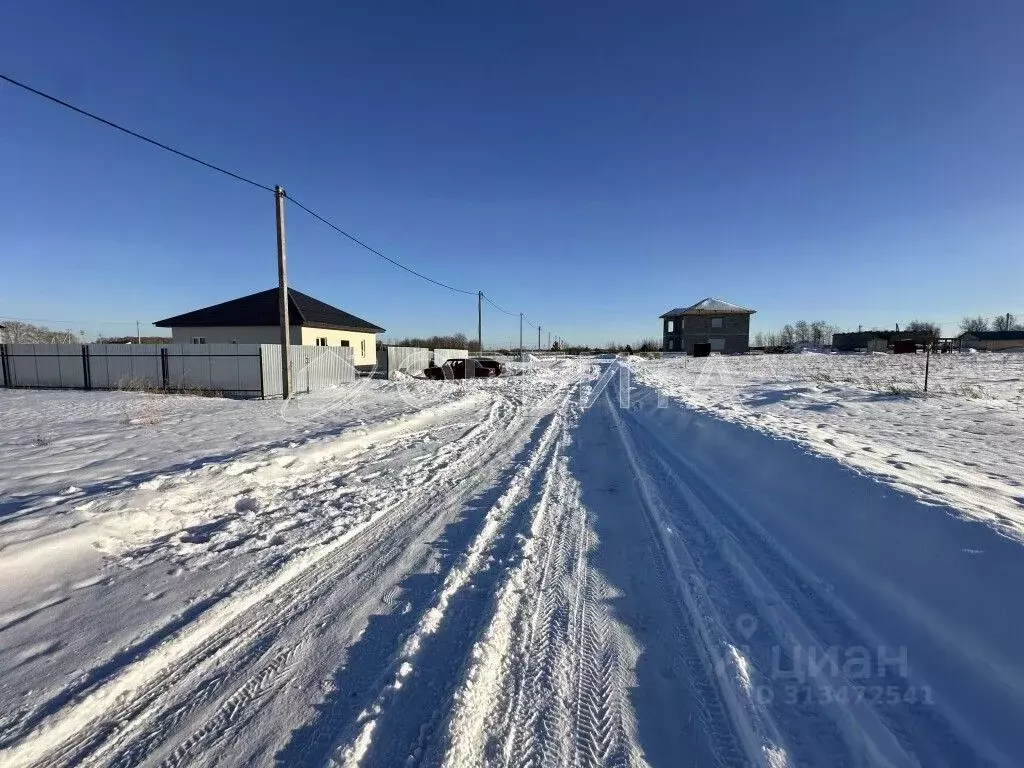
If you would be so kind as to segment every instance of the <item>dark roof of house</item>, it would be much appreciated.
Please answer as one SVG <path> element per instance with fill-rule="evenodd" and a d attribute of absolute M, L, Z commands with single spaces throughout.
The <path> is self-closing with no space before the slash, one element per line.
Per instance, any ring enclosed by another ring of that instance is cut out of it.
<path fill-rule="evenodd" d="M 279 325 L 279 288 L 267 290 L 158 321 L 154 325 L 161 327 L 269 326 Z M 375 333 L 383 333 L 385 329 L 289 287 L 289 325 Z"/>
<path fill-rule="evenodd" d="M 979 340 L 988 341 L 1024 340 L 1024 330 L 1013 330 L 1009 331 L 989 331 L 967 332 L 961 335 L 961 338 L 971 338 Z"/>
<path fill-rule="evenodd" d="M 672 309 L 660 316 L 662 318 L 667 318 L 685 315 L 722 314 L 754 314 L 756 311 L 715 298 L 708 297 L 690 306 Z"/>

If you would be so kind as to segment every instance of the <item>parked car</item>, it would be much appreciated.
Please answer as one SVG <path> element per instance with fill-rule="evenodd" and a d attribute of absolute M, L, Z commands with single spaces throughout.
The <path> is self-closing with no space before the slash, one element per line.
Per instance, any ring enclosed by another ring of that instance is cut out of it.
<path fill-rule="evenodd" d="M 504 366 L 498 361 L 485 358 L 460 358 L 458 359 L 450 359 L 441 365 L 430 366 L 424 370 L 425 376 L 430 379 L 439 380 L 447 379 L 488 378 L 498 376 L 505 372 Z"/>

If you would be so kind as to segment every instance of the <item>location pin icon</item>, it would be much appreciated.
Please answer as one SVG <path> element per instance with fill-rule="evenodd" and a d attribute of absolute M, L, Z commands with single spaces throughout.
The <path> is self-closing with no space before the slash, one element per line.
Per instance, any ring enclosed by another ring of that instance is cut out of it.
<path fill-rule="evenodd" d="M 756 631 L 758 626 L 758 619 L 753 615 L 744 613 L 737 617 L 736 623 L 736 627 L 740 634 L 748 641 Z"/>

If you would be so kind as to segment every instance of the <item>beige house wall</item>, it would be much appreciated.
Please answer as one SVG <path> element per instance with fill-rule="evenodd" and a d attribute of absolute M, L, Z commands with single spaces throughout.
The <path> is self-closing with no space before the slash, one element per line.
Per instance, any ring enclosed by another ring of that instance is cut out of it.
<path fill-rule="evenodd" d="M 280 344 L 280 329 L 276 326 L 225 326 L 223 327 L 172 327 L 172 341 L 176 344 L 191 344 L 194 338 L 203 338 L 207 344 L 222 343 Z M 341 343 L 346 340 L 353 351 L 353 365 L 374 365 L 376 361 L 376 335 L 372 333 L 294 326 L 290 327 L 291 345 L 317 345 L 317 339 L 327 338 L 327 346 L 345 346 Z"/>
<path fill-rule="evenodd" d="M 235 343 L 280 344 L 280 330 L 278 326 L 225 326 L 221 327 L 172 327 L 172 341 L 176 344 L 190 344 L 194 338 L 204 338 L 206 343 L 210 344 L 219 343 Z M 290 332 L 291 344 L 299 344 L 301 337 L 301 328 L 297 326 L 290 326 Z"/>
<path fill-rule="evenodd" d="M 353 365 L 374 365 L 376 361 L 376 334 L 365 332 L 347 331 L 307 327 L 301 327 L 301 343 L 305 345 L 316 345 L 318 339 L 327 339 L 327 346 L 345 346 L 344 342 L 353 349 Z"/>

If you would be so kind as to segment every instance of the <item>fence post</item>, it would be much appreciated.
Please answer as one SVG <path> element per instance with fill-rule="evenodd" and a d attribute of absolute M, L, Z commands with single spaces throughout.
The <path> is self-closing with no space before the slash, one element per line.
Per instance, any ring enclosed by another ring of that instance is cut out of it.
<path fill-rule="evenodd" d="M 926 345 L 926 365 L 924 383 L 924 392 L 927 393 L 928 389 L 930 359 L 931 343 Z"/>
<path fill-rule="evenodd" d="M 162 347 L 160 350 L 162 386 L 165 392 L 169 390 L 170 381 L 169 372 L 169 354 L 166 347 Z"/>
<path fill-rule="evenodd" d="M 91 391 L 92 387 L 91 378 L 91 369 L 89 348 L 87 344 L 82 344 L 81 349 L 83 369 L 83 386 L 86 391 Z"/>
<path fill-rule="evenodd" d="M 263 349 L 262 344 L 260 347 L 258 356 L 259 364 L 260 400 L 266 399 L 266 389 L 264 379 Z"/>
<path fill-rule="evenodd" d="M 5 388 L 13 388 L 13 383 L 11 379 L 11 374 L 8 355 L 8 345 L 5 343 L 0 345 L 0 369 L 2 371 Z"/>

